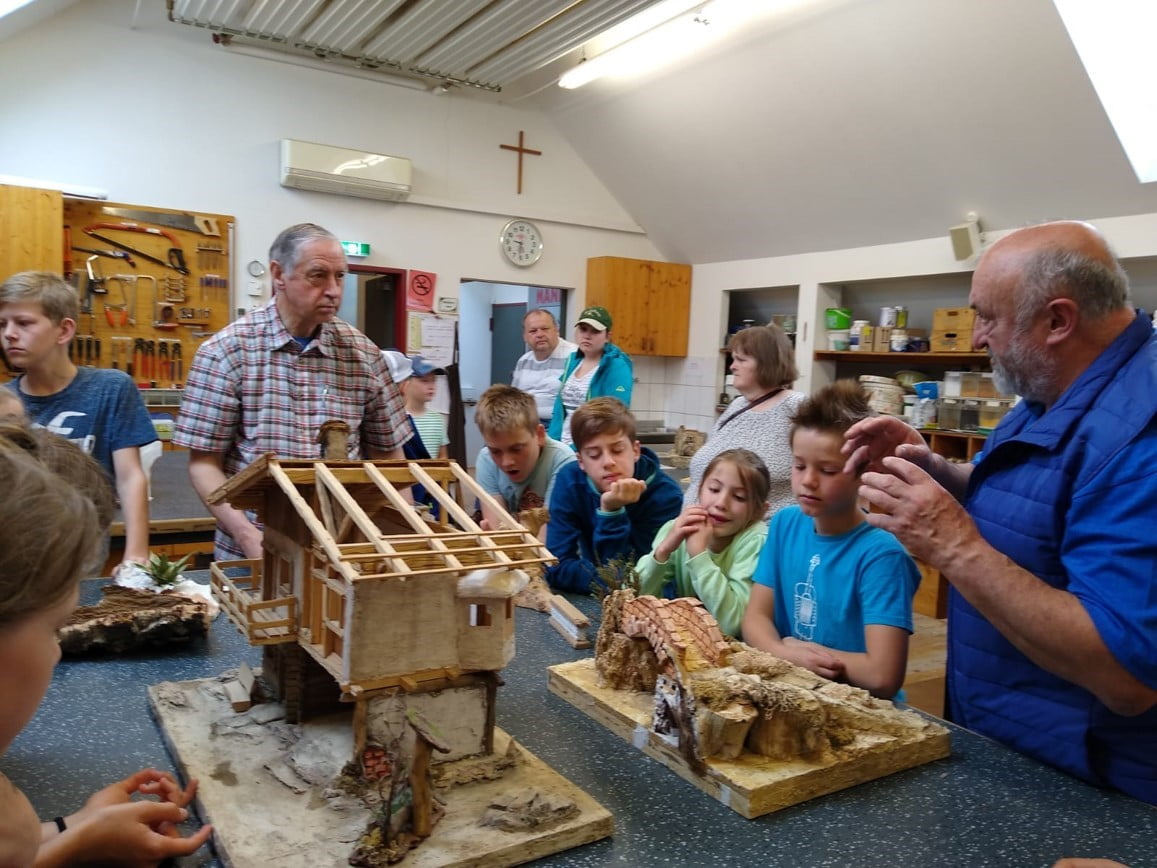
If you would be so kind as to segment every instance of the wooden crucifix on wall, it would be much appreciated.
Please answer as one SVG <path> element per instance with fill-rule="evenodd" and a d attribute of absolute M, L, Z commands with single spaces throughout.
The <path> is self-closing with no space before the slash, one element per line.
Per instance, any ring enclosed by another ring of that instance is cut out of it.
<path fill-rule="evenodd" d="M 517 192 L 520 196 L 522 192 L 523 154 L 537 155 L 541 155 L 542 151 L 524 147 L 524 131 L 519 131 L 518 145 L 500 144 L 500 148 L 517 152 L 518 156 L 517 173 Z"/>

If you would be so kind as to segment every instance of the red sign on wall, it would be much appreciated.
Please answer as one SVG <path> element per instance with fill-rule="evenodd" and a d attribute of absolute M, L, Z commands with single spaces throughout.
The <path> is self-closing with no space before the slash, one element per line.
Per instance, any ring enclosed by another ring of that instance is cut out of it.
<path fill-rule="evenodd" d="M 436 284 L 436 274 L 429 272 L 410 270 L 408 274 L 406 304 L 408 310 L 432 312 L 433 308 Z"/>
<path fill-rule="evenodd" d="M 534 290 L 534 307 L 540 307 L 562 304 L 562 290 L 557 288 L 548 288 L 536 287 Z"/>

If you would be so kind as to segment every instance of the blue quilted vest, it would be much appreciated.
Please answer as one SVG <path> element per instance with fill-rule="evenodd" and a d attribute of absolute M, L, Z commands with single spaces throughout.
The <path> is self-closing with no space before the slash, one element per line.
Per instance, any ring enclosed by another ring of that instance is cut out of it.
<path fill-rule="evenodd" d="M 990 545 L 1055 588 L 1068 589 L 1071 575 L 1082 575 L 1086 585 L 1113 581 L 1111 565 L 1124 540 L 1132 552 L 1127 569 L 1137 578 L 1128 598 L 1115 608 L 1081 599 L 1114 654 L 1117 646 L 1106 637 L 1118 621 L 1130 621 L 1142 649 L 1154 641 L 1157 613 L 1157 338 L 1147 317 L 1139 312 L 1135 320 L 1046 413 L 1023 400 L 997 427 L 972 473 L 964 504 Z M 949 601 L 948 711 L 954 721 L 1093 783 L 1112 786 L 1157 805 L 1157 708 L 1132 718 L 1114 714 L 1091 693 L 1039 668 L 1003 636 L 954 589 Z M 1112 497 L 1113 524 L 1098 526 L 1095 504 Z M 1154 687 L 1157 665 L 1150 655 L 1145 673 L 1132 672 Z M 1114 585 L 1097 585 L 1097 599 L 1114 601 Z"/>

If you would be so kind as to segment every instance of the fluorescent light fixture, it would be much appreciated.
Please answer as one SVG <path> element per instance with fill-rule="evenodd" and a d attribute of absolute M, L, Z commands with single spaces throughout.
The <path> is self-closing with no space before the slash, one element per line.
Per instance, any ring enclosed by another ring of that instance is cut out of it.
<path fill-rule="evenodd" d="M 0 184 L 35 188 L 40 189 L 56 190 L 68 196 L 80 198 L 107 200 L 109 196 L 108 191 L 100 188 L 55 181 L 0 174 Z"/>
<path fill-rule="evenodd" d="M 584 61 L 560 77 L 559 87 L 574 89 L 602 77 L 627 77 L 651 71 L 679 60 L 719 39 L 753 18 L 787 14 L 815 0 L 714 0 L 690 11 L 696 4 L 681 0 L 670 0 L 652 7 L 588 43 L 588 48 L 605 45 L 618 37 L 618 43 Z"/>
<path fill-rule="evenodd" d="M 1084 0 L 1053 0 L 1068 33 L 1138 179 L 1143 183 L 1157 181 L 1157 88 L 1157 55 L 1152 46 L 1153 35 L 1157 30 L 1157 3 L 1132 0 L 1099 0 L 1095 4 Z"/>
<path fill-rule="evenodd" d="M 28 4 L 32 0 L 0 0 L 0 18 L 1 18 Z"/>

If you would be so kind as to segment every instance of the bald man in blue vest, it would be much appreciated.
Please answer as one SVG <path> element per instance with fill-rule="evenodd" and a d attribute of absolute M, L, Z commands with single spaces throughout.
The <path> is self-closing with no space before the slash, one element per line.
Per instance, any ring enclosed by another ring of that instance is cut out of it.
<path fill-rule="evenodd" d="M 1088 781 L 1157 805 L 1157 336 L 1147 315 L 1131 307 L 1127 277 L 1102 236 L 1088 224 L 1060 221 L 1015 231 L 993 244 L 976 267 L 969 301 L 977 313 L 972 345 L 988 350 L 999 386 L 1024 398 L 1000 423 L 973 464 L 953 464 L 929 452 L 918 433 L 890 416 L 866 420 L 848 431 L 848 468 L 869 465 L 860 494 L 878 510 L 868 521 L 895 533 L 913 555 L 939 570 L 950 583 L 947 713 L 953 720 Z"/>

